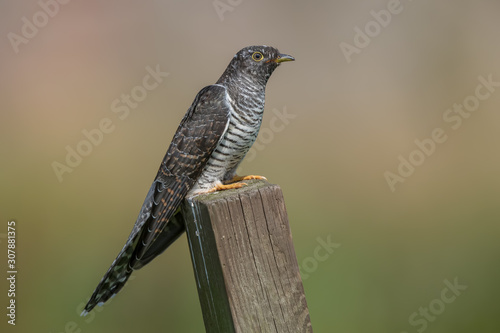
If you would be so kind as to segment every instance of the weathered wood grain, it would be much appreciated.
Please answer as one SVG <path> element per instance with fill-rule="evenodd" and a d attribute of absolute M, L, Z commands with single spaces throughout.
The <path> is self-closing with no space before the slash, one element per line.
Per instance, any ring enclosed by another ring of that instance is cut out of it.
<path fill-rule="evenodd" d="M 263 181 L 250 181 L 249 186 L 236 190 L 224 191 L 196 197 L 184 204 L 183 211 L 186 221 L 186 227 L 205 325 L 207 333 L 234 332 L 242 333 L 253 332 L 313 332 L 289 226 L 284 200 L 280 187 Z"/>

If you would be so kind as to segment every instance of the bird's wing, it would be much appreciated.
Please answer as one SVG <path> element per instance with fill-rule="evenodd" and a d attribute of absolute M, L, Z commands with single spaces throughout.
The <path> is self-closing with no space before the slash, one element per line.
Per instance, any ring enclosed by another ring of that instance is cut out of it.
<path fill-rule="evenodd" d="M 178 128 L 161 166 L 156 178 L 157 186 L 154 195 L 150 218 L 146 222 L 145 227 L 135 250 L 136 260 L 141 258 L 156 240 L 169 220 L 177 210 L 184 198 L 200 176 L 211 155 L 227 128 L 230 118 L 230 105 L 227 99 L 226 90 L 223 86 L 213 85 L 202 89 L 189 109 Z"/>
<path fill-rule="evenodd" d="M 180 124 L 165 155 L 157 175 L 151 186 L 132 231 L 126 243 L 97 287 L 85 308 L 83 315 L 89 312 L 96 304 L 105 302 L 122 288 L 133 270 L 141 267 L 164 250 L 184 229 L 172 225 L 172 233 L 167 230 L 163 233 L 168 222 L 178 210 L 181 202 L 197 180 L 211 155 L 229 125 L 231 107 L 227 99 L 226 89 L 219 85 L 212 85 L 204 88 L 199 92 Z M 172 237 L 168 241 L 165 237 Z M 163 237 L 158 239 L 159 234 Z"/>

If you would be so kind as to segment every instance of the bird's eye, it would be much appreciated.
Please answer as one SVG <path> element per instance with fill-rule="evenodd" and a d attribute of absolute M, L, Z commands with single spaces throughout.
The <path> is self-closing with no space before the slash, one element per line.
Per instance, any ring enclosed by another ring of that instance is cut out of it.
<path fill-rule="evenodd" d="M 254 52 L 252 55 L 252 59 L 255 61 L 259 62 L 259 61 L 263 60 L 264 57 L 262 53 L 260 52 Z"/>

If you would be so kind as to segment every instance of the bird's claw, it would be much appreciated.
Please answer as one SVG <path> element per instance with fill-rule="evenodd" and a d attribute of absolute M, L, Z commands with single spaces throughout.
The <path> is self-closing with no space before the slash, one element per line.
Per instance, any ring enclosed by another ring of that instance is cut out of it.
<path fill-rule="evenodd" d="M 212 193 L 218 191 L 233 189 L 237 189 L 242 187 L 248 185 L 247 183 L 231 183 L 231 184 L 224 185 L 226 184 L 219 184 L 214 187 L 210 189 L 203 193 Z"/>
<path fill-rule="evenodd" d="M 236 176 L 234 177 L 226 183 L 232 183 L 244 180 L 251 180 L 255 179 L 260 180 L 267 180 L 267 178 L 263 176 L 255 175 L 249 175 L 245 176 Z"/>

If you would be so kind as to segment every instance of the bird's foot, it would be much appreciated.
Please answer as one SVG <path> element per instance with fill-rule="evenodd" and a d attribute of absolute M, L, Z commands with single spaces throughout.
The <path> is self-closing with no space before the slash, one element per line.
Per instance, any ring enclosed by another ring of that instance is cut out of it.
<path fill-rule="evenodd" d="M 234 177 L 230 180 L 226 182 L 226 184 L 230 184 L 236 182 L 238 182 L 244 180 L 250 180 L 254 179 L 263 180 L 267 180 L 267 178 L 263 176 L 255 175 L 248 175 L 246 176 L 236 176 Z"/>
<path fill-rule="evenodd" d="M 219 184 L 212 188 L 204 192 L 203 193 L 203 194 L 216 192 L 217 191 L 233 189 L 237 189 L 247 185 L 246 183 L 233 183 L 231 184 L 226 184 L 228 185 L 223 184 Z"/>
<path fill-rule="evenodd" d="M 196 193 L 199 194 L 205 194 L 212 193 L 218 191 L 233 189 L 238 189 L 244 186 L 246 186 L 249 184 L 239 181 L 246 180 L 250 180 L 254 179 L 263 180 L 267 180 L 267 178 L 263 176 L 253 175 L 249 175 L 245 176 L 236 176 L 231 179 L 231 180 L 223 182 L 225 183 L 223 184 L 218 184 L 212 188 L 208 190 Z"/>

